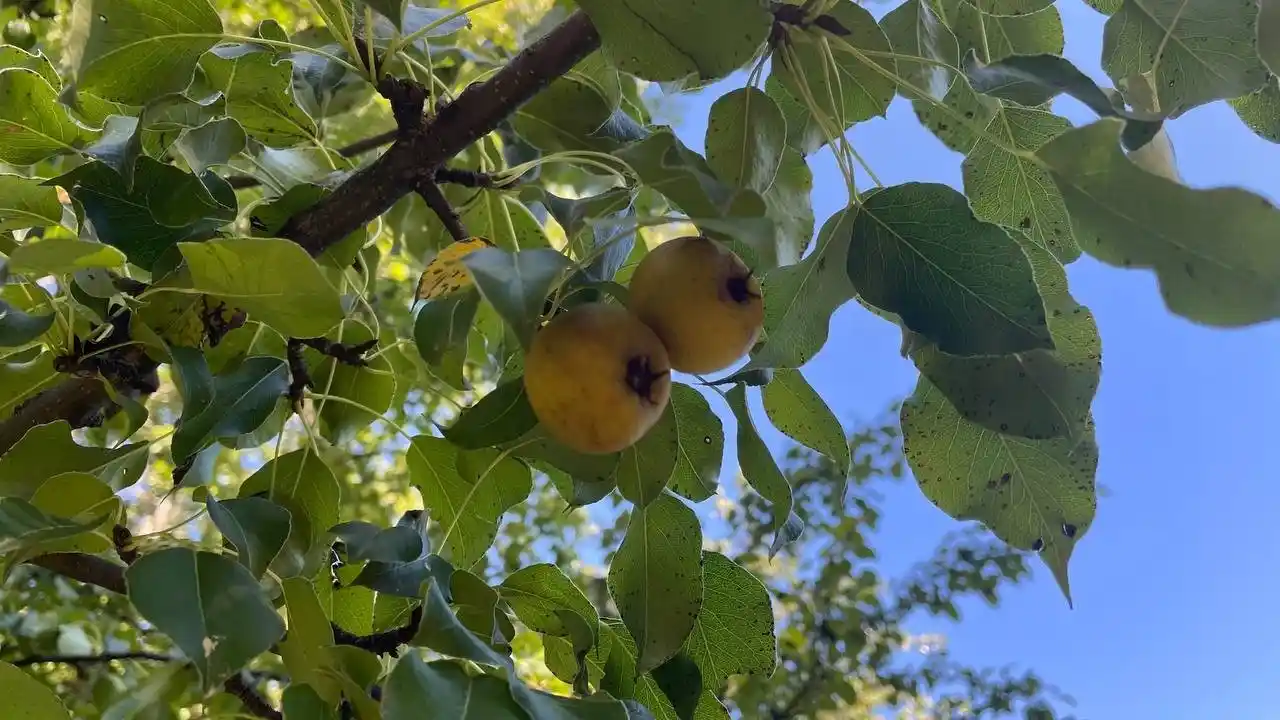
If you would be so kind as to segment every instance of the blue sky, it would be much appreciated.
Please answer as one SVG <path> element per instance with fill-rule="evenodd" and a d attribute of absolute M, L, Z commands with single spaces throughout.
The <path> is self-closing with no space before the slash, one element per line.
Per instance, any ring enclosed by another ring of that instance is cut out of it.
<path fill-rule="evenodd" d="M 1076 716 L 1092 720 L 1250 718 L 1274 703 L 1275 668 L 1280 668 L 1280 624 L 1273 601 L 1280 593 L 1280 536 L 1273 531 L 1280 493 L 1276 480 L 1273 408 L 1280 406 L 1280 325 L 1229 331 L 1200 327 L 1167 312 L 1150 273 L 1109 268 L 1085 257 L 1068 268 L 1074 296 L 1094 311 L 1103 340 L 1104 376 L 1094 407 L 1101 455 L 1098 480 L 1105 489 L 1094 525 L 1076 551 L 1071 568 L 1075 610 L 1068 608 L 1048 572 L 1037 563 L 1034 581 L 1008 592 L 999 609 L 977 602 L 966 607 L 962 624 L 921 622 L 913 630 L 946 632 L 954 656 L 980 665 L 1030 667 L 1077 699 Z M 849 428 L 882 416 L 889 404 L 911 393 L 917 371 L 899 356 L 899 330 L 850 302 L 832 318 L 830 342 L 803 371 Z M 1191 112 L 1169 127 L 1184 180 L 1193 187 L 1239 185 L 1280 202 L 1280 150 L 1249 132 L 1223 102 Z M 961 187 L 960 157 L 919 127 L 908 104 L 898 99 L 886 117 L 855 127 L 851 140 L 887 185 L 921 179 Z M 878 546 L 888 572 L 900 571 L 926 557 L 955 523 L 931 505 L 910 480 L 891 490 Z M 1104 18 L 1078 0 L 1059 0 L 1067 37 L 1066 55 L 1089 75 L 1109 85 L 1099 63 Z M 845 204 L 842 182 L 829 153 L 816 156 L 814 205 L 819 224 Z M 701 150 L 708 106 L 726 85 L 679 102 L 677 133 L 692 147 Z M 1080 125 L 1093 117 L 1062 102 L 1057 109 Z M 771 430 L 770 444 L 781 449 L 785 441 Z M 878 16 L 897 3 L 871 7 Z"/>

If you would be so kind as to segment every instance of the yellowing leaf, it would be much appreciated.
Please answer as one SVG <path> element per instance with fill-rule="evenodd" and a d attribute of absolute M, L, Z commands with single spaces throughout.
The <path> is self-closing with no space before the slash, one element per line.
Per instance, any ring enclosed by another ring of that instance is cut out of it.
<path fill-rule="evenodd" d="M 491 242 L 481 237 L 472 237 L 465 240 L 455 242 L 441 250 L 428 264 L 420 277 L 415 297 L 420 300 L 428 300 L 450 295 L 472 286 L 473 282 L 467 268 L 462 262 L 462 258 L 477 250 L 493 246 Z"/>

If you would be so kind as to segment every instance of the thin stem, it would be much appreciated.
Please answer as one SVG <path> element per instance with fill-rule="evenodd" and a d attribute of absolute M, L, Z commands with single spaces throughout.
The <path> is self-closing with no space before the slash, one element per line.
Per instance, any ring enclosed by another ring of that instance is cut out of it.
<path fill-rule="evenodd" d="M 187 37 L 217 37 L 222 39 L 293 50 L 297 52 L 308 53 L 323 57 L 357 74 L 361 74 L 360 68 L 338 56 L 316 48 L 286 41 L 281 41 L 245 36 L 226 34 L 182 34 Z"/>
<path fill-rule="evenodd" d="M 414 43 L 419 39 L 437 28 L 479 9 L 502 0 L 483 0 L 464 7 L 437 20 L 393 42 L 389 50 L 389 54 L 397 53 L 403 48 Z"/>

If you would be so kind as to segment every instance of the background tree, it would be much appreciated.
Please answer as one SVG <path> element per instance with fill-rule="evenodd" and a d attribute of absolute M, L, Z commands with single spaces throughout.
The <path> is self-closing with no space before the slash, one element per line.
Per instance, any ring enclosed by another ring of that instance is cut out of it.
<path fill-rule="evenodd" d="M 1101 88 L 1062 59 L 1062 24 L 1052 1 L 909 0 L 877 18 L 848 0 L 639 2 L 423 2 L 6 1 L 0 55 L 0 250 L 6 257 L 0 303 L 0 544 L 6 576 L 3 687 L 36 717 L 417 717 L 428 707 L 445 717 L 862 717 L 890 705 L 905 715 L 1048 714 L 1055 695 L 1039 679 L 968 669 L 906 629 L 914 612 L 957 616 L 956 598 L 970 592 L 997 603 L 999 584 L 1026 576 L 1025 552 L 1044 560 L 1069 600 L 1068 559 L 1094 518 L 1096 453 L 1089 407 L 1101 373 L 1100 340 L 1090 312 L 1070 298 L 1063 266 L 1085 251 L 1108 263 L 1155 270 L 1171 311 L 1205 324 L 1240 327 L 1276 316 L 1275 207 L 1242 189 L 1192 190 L 1179 182 L 1162 124 L 1195 106 L 1226 98 L 1255 132 L 1276 138 L 1274 12 L 1251 3 L 1091 1 L 1108 14 L 1105 69 L 1118 89 Z M 523 349 L 540 321 L 583 301 L 626 302 L 629 275 L 655 244 L 696 231 L 731 247 L 762 281 L 766 334 L 739 373 L 715 380 L 681 375 L 656 429 L 618 455 L 580 455 L 546 437 L 522 392 Z M 853 299 L 900 327 L 921 382 L 896 423 L 849 438 L 800 369 L 826 341 L 829 314 Z M 965 193 L 926 182 L 882 188 L 845 134 L 853 124 L 883 114 L 896 95 L 911 100 L 923 124 L 965 157 Z M 952 516 L 987 526 L 952 538 L 912 576 L 890 583 L 878 574 L 866 536 L 878 520 L 874 483 L 902 475 L 904 458 L 927 497 Z M 654 95 L 695 90 L 741 69 L 746 82 L 712 104 L 704 157 L 650 118 Z M 831 151 L 845 178 L 851 204 L 815 231 L 807 156 Z M 778 463 L 756 432 L 759 411 L 803 449 Z M 1064 92 L 1098 113 L 1098 121 L 1076 129 L 1048 108 Z M 729 421 L 743 482 L 718 488 Z M 859 167 L 876 187 L 855 187 Z"/>

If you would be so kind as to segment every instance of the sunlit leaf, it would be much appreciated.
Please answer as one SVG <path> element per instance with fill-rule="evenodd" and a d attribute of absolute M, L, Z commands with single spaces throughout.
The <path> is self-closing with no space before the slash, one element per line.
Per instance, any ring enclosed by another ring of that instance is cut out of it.
<path fill-rule="evenodd" d="M 123 265 L 126 259 L 124 253 L 113 247 L 100 243 L 75 239 L 50 239 L 34 242 L 24 242 L 9 255 L 9 269 L 13 272 L 27 273 L 37 276 L 53 274 L 69 274 L 85 268 L 114 268 Z"/>
<path fill-rule="evenodd" d="M 454 423 L 443 431 L 444 438 L 463 449 L 476 449 L 504 444 L 516 440 L 526 434 L 538 423 L 526 396 L 522 377 L 500 384 L 476 403 L 462 411 Z"/>
<path fill-rule="evenodd" d="M 794 502 L 790 483 L 780 469 L 758 432 L 751 417 L 744 386 L 736 385 L 727 392 L 725 397 L 737 420 L 737 450 L 740 469 L 749 486 L 769 503 L 773 519 L 772 524 L 774 539 L 770 547 L 770 557 L 774 556 L 782 547 L 799 539 L 804 530 L 804 523 L 794 511 Z"/>
<path fill-rule="evenodd" d="M 960 56 L 957 40 L 950 28 L 938 17 L 936 7 L 928 0 L 907 0 L 881 18 L 880 25 L 896 54 L 897 73 L 903 80 L 897 90 L 906 98 L 930 97 L 940 99 L 950 90 L 954 75 L 948 66 L 959 66 Z M 924 59 L 913 61 L 910 57 Z"/>
<path fill-rule="evenodd" d="M 221 502 L 210 498 L 207 504 L 210 517 L 221 533 L 237 549 L 239 562 L 256 578 L 260 578 L 282 548 L 290 533 L 290 519 L 288 511 L 283 507 L 267 499 L 256 497 L 229 499 Z"/>
<path fill-rule="evenodd" d="M 126 444 L 115 448 L 92 447 L 79 444 L 73 439 L 71 425 L 62 419 L 52 423 L 31 427 L 16 444 L 0 456 L 0 496 L 13 496 L 29 498 L 44 481 L 54 476 L 69 472 L 83 472 L 95 475 L 114 490 L 121 490 L 135 483 L 147 464 L 146 442 Z"/>
<path fill-rule="evenodd" d="M 468 254 L 463 260 L 481 293 L 514 330 L 526 346 L 531 339 L 536 321 L 542 312 L 545 300 L 551 288 L 569 266 L 568 258 L 556 251 L 548 248 L 521 251 L 513 254 L 496 248 L 489 248 Z"/>
<path fill-rule="evenodd" d="M 723 423 L 702 394 L 685 384 L 673 382 L 670 401 L 670 411 L 673 415 L 679 445 L 670 483 L 675 492 L 695 502 L 704 500 L 714 495 L 718 484 L 724 454 L 724 436 Z"/>
<path fill-rule="evenodd" d="M 8 174 L 0 174 L 0 231 L 5 231 L 35 227 L 44 227 L 57 225 L 62 221 L 63 207 L 59 202 L 56 188 L 43 184 L 40 180 Z"/>
<path fill-rule="evenodd" d="M 428 263 L 420 277 L 415 295 L 418 300 L 430 300 L 451 295 L 474 285 L 469 272 L 462 262 L 463 257 L 483 248 L 492 247 L 492 243 L 482 237 L 472 237 L 465 240 L 455 242 L 444 248 Z"/>
<path fill-rule="evenodd" d="M 798 370 L 783 369 L 776 372 L 772 380 L 764 386 L 762 392 L 763 406 L 771 422 L 781 431 L 793 440 L 822 453 L 834 462 L 838 470 L 848 470 L 851 460 L 848 440 L 839 420 L 832 412 L 823 399 Z"/>
<path fill-rule="evenodd" d="M 83 127 L 74 122 L 57 100 L 57 91 L 38 72 L 22 68 L 2 68 L 0 72 L 0 162 L 16 165 L 30 165 L 56 154 L 73 152 L 95 140 L 99 133 Z"/>
<path fill-rule="evenodd" d="M 704 599 L 694 627 L 685 644 L 685 651 L 701 670 L 703 684 L 713 692 L 719 692 L 725 682 L 731 675 L 750 674 L 768 676 L 775 669 L 777 652 L 774 630 L 774 617 L 769 594 L 764 585 L 750 572 L 720 553 L 705 551 L 703 555 L 703 575 Z"/>
<path fill-rule="evenodd" d="M 92 530 L 102 522 L 106 513 L 80 520 L 50 515 L 26 500 L 13 497 L 0 497 L 0 555 L 7 554 L 19 549 L 45 543 L 70 539 Z"/>
<path fill-rule="evenodd" d="M 121 519 L 123 505 L 110 486 L 94 475 L 83 472 L 69 472 L 52 476 L 36 489 L 31 498 L 32 505 L 51 516 L 62 518 L 103 518 L 95 534 L 88 534 L 69 540 L 39 543 L 41 552 L 83 552 L 93 554 L 105 552 L 111 549 L 111 527 Z"/>
<path fill-rule="evenodd" d="M 243 150 L 246 144 L 245 130 L 235 118 L 221 118 L 193 128 L 184 129 L 172 147 L 197 175 L 212 167 L 227 164 L 231 157 Z"/>
<path fill-rule="evenodd" d="M 9 663 L 0 662 L 0 693 L 13 711 L 18 713 L 14 720 L 66 720 L 70 713 L 53 690 L 30 674 Z"/>
<path fill-rule="evenodd" d="M 708 163 L 720 178 L 729 184 L 764 192 L 772 185 L 780 164 L 785 146 L 787 129 L 782 113 L 773 100 L 762 91 L 752 88 L 742 88 L 730 92 L 717 99 L 711 108 L 706 135 L 706 151 Z"/>

